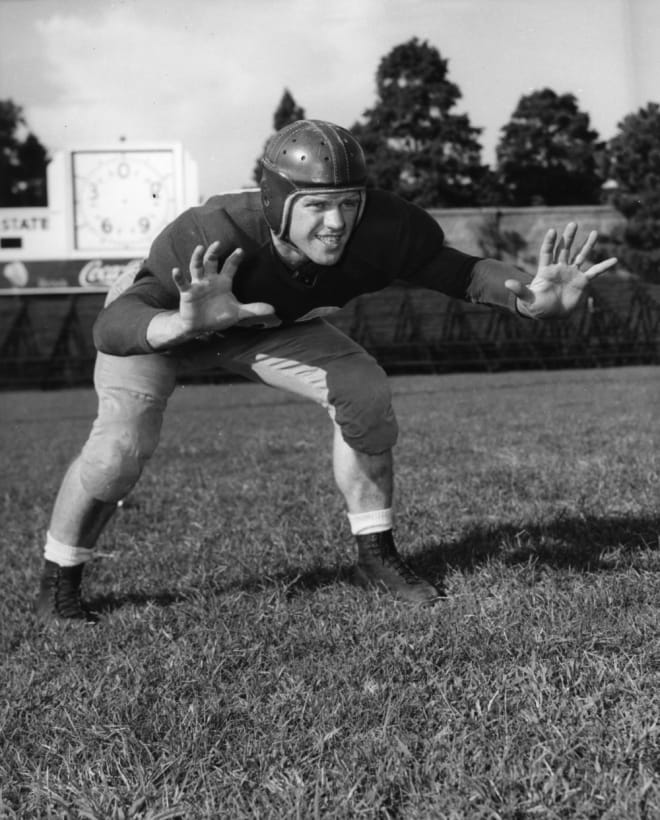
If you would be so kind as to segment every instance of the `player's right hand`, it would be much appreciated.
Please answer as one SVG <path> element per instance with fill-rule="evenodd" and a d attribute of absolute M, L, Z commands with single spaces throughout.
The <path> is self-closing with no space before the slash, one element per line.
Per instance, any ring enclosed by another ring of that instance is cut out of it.
<path fill-rule="evenodd" d="M 262 302 L 242 303 L 237 300 L 232 291 L 233 280 L 243 258 L 243 251 L 239 248 L 232 252 L 227 258 L 218 272 L 219 258 L 218 251 L 221 243 L 215 241 L 205 249 L 202 245 L 196 246 L 191 256 L 189 270 L 185 272 L 178 268 L 172 269 L 172 277 L 180 295 L 179 313 L 182 324 L 188 332 L 198 334 L 221 331 L 244 320 L 273 315 L 275 311 L 272 305 Z"/>

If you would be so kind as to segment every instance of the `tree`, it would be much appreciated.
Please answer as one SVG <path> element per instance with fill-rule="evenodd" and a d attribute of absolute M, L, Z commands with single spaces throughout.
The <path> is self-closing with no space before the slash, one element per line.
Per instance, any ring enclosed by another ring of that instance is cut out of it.
<path fill-rule="evenodd" d="M 294 122 L 305 118 L 305 112 L 303 108 L 298 105 L 289 90 L 285 88 L 281 99 L 273 117 L 273 125 L 274 131 L 278 131 L 284 127 Z"/>
<path fill-rule="evenodd" d="M 9 99 L 0 101 L 0 207 L 37 206 L 47 205 L 46 170 L 49 159 L 47 151 L 34 134 L 29 131 L 23 140 L 19 134 L 28 127 L 22 108 Z"/>
<path fill-rule="evenodd" d="M 539 204 L 555 205 L 594 204 L 599 202 L 603 180 L 598 171 L 597 155 L 602 146 L 598 141 L 598 133 L 590 128 L 589 115 L 579 110 L 575 96 L 571 94 L 559 95 L 547 88 L 521 97 L 509 123 L 501 129 L 501 137 L 496 150 L 497 162 L 496 173 L 506 194 L 509 204 L 525 206 Z"/>
<path fill-rule="evenodd" d="M 276 132 L 287 125 L 301 119 L 305 119 L 305 110 L 297 104 L 289 90 L 285 88 L 282 96 L 273 116 L 273 129 Z M 258 159 L 253 172 L 253 179 L 258 183 L 261 177 L 261 163 Z"/>
<path fill-rule="evenodd" d="M 448 62 L 442 58 L 437 49 L 415 37 L 396 47 L 381 60 L 376 74 L 377 100 L 374 107 L 363 112 L 363 121 L 355 124 L 351 129 L 365 149 L 371 184 L 393 192 L 423 207 L 467 205 L 475 202 L 480 180 L 488 170 L 481 164 L 481 146 L 477 139 L 482 130 L 472 127 L 467 116 L 450 112 L 462 96 L 458 86 L 448 79 Z"/>
<path fill-rule="evenodd" d="M 621 235 L 611 238 L 614 244 L 620 246 L 610 248 L 619 258 L 623 265 L 649 281 L 660 283 L 660 104 L 651 102 L 643 108 L 625 117 L 618 125 L 619 131 L 607 144 L 607 149 L 604 155 L 604 170 L 612 184 L 612 202 L 627 220 Z"/>

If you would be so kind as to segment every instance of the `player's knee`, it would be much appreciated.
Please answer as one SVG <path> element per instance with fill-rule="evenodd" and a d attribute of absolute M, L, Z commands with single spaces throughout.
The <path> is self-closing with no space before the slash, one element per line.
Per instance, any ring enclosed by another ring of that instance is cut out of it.
<path fill-rule="evenodd" d="M 84 489 L 92 496 L 102 501 L 118 501 L 126 495 L 138 481 L 147 462 L 155 449 L 158 440 L 151 442 L 144 437 L 134 438 L 123 434 L 112 438 L 91 440 L 84 448 L 81 458 L 81 479 Z"/>
<path fill-rule="evenodd" d="M 340 427 L 344 440 L 355 450 L 369 454 L 376 454 L 391 449 L 397 441 L 398 427 L 391 401 L 391 393 L 386 374 L 373 358 L 365 354 L 337 372 L 328 374 L 328 400 L 334 411 L 335 420 Z"/>
<path fill-rule="evenodd" d="M 126 495 L 138 481 L 146 464 L 153 454 L 159 442 L 160 424 L 139 424 L 135 426 L 107 423 L 95 427 L 81 454 L 81 481 L 86 492 L 95 498 L 107 502 L 118 501 Z"/>

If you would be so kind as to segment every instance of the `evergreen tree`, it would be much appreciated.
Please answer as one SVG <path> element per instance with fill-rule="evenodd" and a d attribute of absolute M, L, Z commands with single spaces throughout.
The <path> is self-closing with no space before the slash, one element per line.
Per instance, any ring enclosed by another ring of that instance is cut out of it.
<path fill-rule="evenodd" d="M 354 125 L 352 130 L 365 149 L 371 184 L 393 192 L 423 207 L 453 206 L 474 204 L 480 182 L 487 170 L 481 163 L 481 146 L 477 138 L 482 130 L 471 126 L 468 116 L 450 112 L 462 96 L 458 86 L 448 79 L 448 63 L 433 46 L 414 38 L 396 47 L 381 60 L 376 74 L 377 100 L 374 107 L 364 112 L 363 121 Z"/>
<path fill-rule="evenodd" d="M 289 90 L 285 88 L 281 99 L 273 117 L 273 125 L 274 131 L 278 131 L 282 128 L 294 122 L 305 118 L 305 112 L 303 108 L 298 105 Z"/>
<path fill-rule="evenodd" d="M 20 131 L 26 128 L 26 122 L 22 108 L 10 100 L 0 100 L 0 207 L 35 206 L 47 205 L 46 176 L 46 168 L 49 161 L 47 151 L 34 134 L 30 133 L 22 140 L 20 136 Z"/>
<path fill-rule="evenodd" d="M 612 202 L 626 218 L 627 222 L 621 236 L 611 238 L 620 246 L 610 248 L 619 258 L 623 265 L 649 281 L 660 283 L 660 104 L 651 102 L 635 113 L 627 115 L 618 126 L 619 132 L 608 142 L 604 158 L 604 170 L 614 184 Z"/>
<path fill-rule="evenodd" d="M 600 146 L 597 132 L 591 129 L 589 116 L 578 108 L 576 98 L 571 94 L 558 95 L 548 88 L 521 97 L 509 123 L 501 129 L 502 136 L 497 147 L 497 175 L 506 194 L 509 204 L 525 206 L 539 204 L 555 205 L 592 204 L 600 202 L 602 179 L 598 171 L 597 159 Z"/>
<path fill-rule="evenodd" d="M 297 104 L 289 90 L 285 88 L 282 96 L 273 116 L 273 129 L 275 133 L 287 125 L 301 119 L 305 119 L 305 110 Z M 261 162 L 258 158 L 253 173 L 253 178 L 258 184 L 261 177 Z"/>

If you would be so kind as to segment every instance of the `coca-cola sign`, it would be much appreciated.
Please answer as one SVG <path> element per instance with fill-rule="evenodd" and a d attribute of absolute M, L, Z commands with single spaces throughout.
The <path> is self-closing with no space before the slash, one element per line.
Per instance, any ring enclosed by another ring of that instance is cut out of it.
<path fill-rule="evenodd" d="M 78 279 L 80 286 L 84 288 L 91 287 L 101 287 L 110 288 L 122 275 L 132 273 L 135 275 L 139 269 L 141 264 L 141 260 L 132 260 L 127 263 L 105 263 L 99 259 L 95 259 L 88 262 L 84 265 L 79 274 Z"/>
<path fill-rule="evenodd" d="M 5 263 L 0 262 L 0 295 L 50 293 L 68 293 L 90 291 L 107 291 L 122 277 L 128 280 L 138 272 L 142 263 L 142 259 L 118 260 L 106 261 L 102 259 L 80 260 L 69 259 L 35 260 L 12 260 Z"/>

